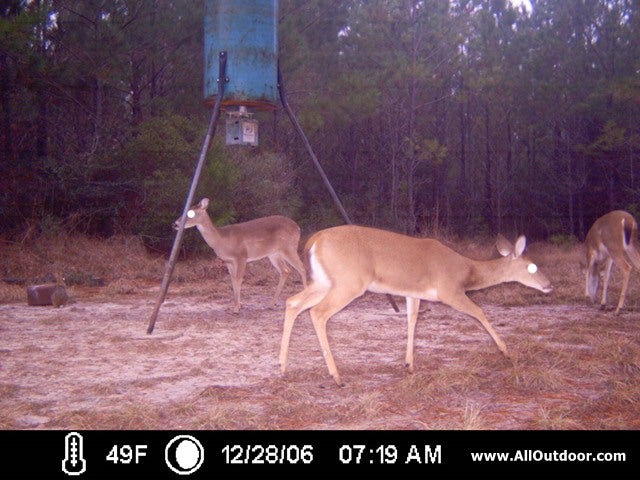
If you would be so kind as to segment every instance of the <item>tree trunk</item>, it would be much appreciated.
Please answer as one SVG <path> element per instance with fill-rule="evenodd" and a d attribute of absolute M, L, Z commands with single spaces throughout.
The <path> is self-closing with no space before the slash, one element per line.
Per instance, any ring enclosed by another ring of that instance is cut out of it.
<path fill-rule="evenodd" d="M 460 171 L 458 185 L 459 192 L 463 192 L 466 185 L 466 129 L 467 125 L 465 112 L 466 100 L 464 100 L 464 77 L 461 73 L 460 80 L 460 91 L 463 99 L 460 103 L 459 112 L 460 144 L 460 155 L 459 159 L 460 163 Z"/>
<path fill-rule="evenodd" d="M 11 110 L 10 95 L 11 82 L 10 78 L 8 57 L 6 53 L 0 53 L 0 103 L 2 110 L 2 115 L 1 124 L 4 137 L 4 141 L 2 147 L 3 157 L 9 161 L 15 160 L 13 141 L 12 128 L 11 129 L 13 115 Z M 4 166 L 5 162 L 0 162 L 0 169 Z"/>
<path fill-rule="evenodd" d="M 493 216 L 493 200 L 492 177 L 493 174 L 491 149 L 490 142 L 490 118 L 489 105 L 485 104 L 485 113 L 484 117 L 485 123 L 485 217 L 491 230 L 494 231 L 495 222 Z"/>

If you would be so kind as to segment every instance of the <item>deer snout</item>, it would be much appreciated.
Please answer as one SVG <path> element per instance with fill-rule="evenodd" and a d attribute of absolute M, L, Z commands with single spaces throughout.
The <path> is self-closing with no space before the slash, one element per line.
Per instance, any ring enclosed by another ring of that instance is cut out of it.
<path fill-rule="evenodd" d="M 550 293 L 553 289 L 553 287 L 551 283 L 546 277 L 542 277 L 539 281 L 539 285 L 537 288 L 544 293 Z"/>
<path fill-rule="evenodd" d="M 179 230 L 180 224 L 180 219 L 178 219 L 172 224 L 172 228 L 175 230 Z M 185 223 L 184 228 L 187 229 L 195 226 L 195 224 L 191 223 L 188 218 L 187 221 Z"/>
<path fill-rule="evenodd" d="M 529 281 L 524 283 L 526 285 L 533 288 L 546 294 L 553 291 L 553 287 L 550 281 L 546 277 L 539 273 L 529 278 Z"/>
<path fill-rule="evenodd" d="M 180 223 L 180 219 L 178 219 L 172 224 L 172 228 L 177 231 L 178 229 L 179 231 Z M 194 225 L 191 225 L 187 222 L 184 227 L 186 229 Z"/>

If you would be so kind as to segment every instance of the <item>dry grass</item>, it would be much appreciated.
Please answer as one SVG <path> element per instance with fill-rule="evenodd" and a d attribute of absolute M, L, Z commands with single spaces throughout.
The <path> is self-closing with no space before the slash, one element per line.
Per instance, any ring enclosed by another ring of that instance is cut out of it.
<path fill-rule="evenodd" d="M 26 291 L 24 287 L 19 285 L 13 285 L 4 283 L 0 283 L 0 303 L 11 303 L 15 302 L 26 301 L 27 297 Z"/>
<path fill-rule="evenodd" d="M 0 243 L 0 279 L 10 279 L 33 283 L 46 276 L 65 276 L 77 281 L 79 285 L 90 286 L 92 280 L 101 279 L 107 287 L 106 292 L 113 295 L 136 294 L 142 286 L 154 285 L 162 279 L 166 263 L 164 256 L 146 250 L 141 240 L 135 237 L 119 236 L 104 240 L 81 236 L 71 237 L 59 235 L 52 237 L 42 237 L 30 243 L 24 244 L 7 242 Z M 469 293 L 478 303 L 485 302 L 509 306 L 518 306 L 544 302 L 553 303 L 584 303 L 584 248 L 580 243 L 569 247 L 536 242 L 528 246 L 527 254 L 551 280 L 554 286 L 553 295 L 540 297 L 536 291 L 519 285 L 501 285 L 482 291 Z M 203 257 L 178 261 L 171 282 L 191 284 L 189 294 L 199 292 L 198 281 L 227 280 L 228 274 L 222 262 L 216 259 L 213 253 L 206 253 Z M 245 281 L 252 285 L 274 288 L 276 275 L 268 262 L 249 264 Z M 489 259 L 497 256 L 493 243 L 465 241 L 458 244 L 445 243 L 461 253 L 475 259 Z M 23 286 L 0 282 L 0 302 L 22 301 L 25 295 Z M 640 301 L 640 278 L 633 276 L 626 302 L 629 309 L 633 311 Z M 610 288 L 610 302 L 616 301 L 622 278 L 615 267 Z"/>
<path fill-rule="evenodd" d="M 240 315 L 230 314 L 231 288 L 225 267 L 211 255 L 178 263 L 159 324 L 160 336 L 147 339 L 142 332 L 164 272 L 165 259 L 144 249 L 138 239 L 121 237 L 105 241 L 87 238 L 42 238 L 30 244 L 0 243 L 0 278 L 33 281 L 49 273 L 71 273 L 86 282 L 68 287 L 73 302 L 62 310 L 24 309 L 26 286 L 0 282 L 0 334 L 5 342 L 0 350 L 0 389 L 0 428 L 161 429 L 511 429 L 640 429 L 640 331 L 635 307 L 640 299 L 640 275 L 632 274 L 627 311 L 618 317 L 585 304 L 583 296 L 582 245 L 567 248 L 544 243 L 532 243 L 529 254 L 555 285 L 551 296 L 515 285 L 504 285 L 471 294 L 507 344 L 513 358 L 507 361 L 477 322 L 444 306 L 433 304 L 421 316 L 416 335 L 416 372 L 408 375 L 403 368 L 406 319 L 374 314 L 388 307 L 383 297 L 367 296 L 333 318 L 327 330 L 346 388 L 337 388 L 329 377 L 308 316 L 302 315 L 294 327 L 288 372 L 281 378 L 276 364 L 283 310 L 266 307 L 278 280 L 269 262 L 253 263 L 248 268 L 243 296 L 247 306 Z M 453 247 L 475 259 L 493 257 L 492 244 L 467 242 Z M 87 380 L 77 385 L 64 375 L 75 358 L 91 358 L 83 370 Z M 620 286 L 620 273 L 615 269 L 609 299 L 616 301 Z M 297 291 L 299 284 L 288 284 L 288 294 Z M 104 281 L 104 286 L 89 284 L 95 277 Z"/>
<path fill-rule="evenodd" d="M 52 237 L 44 236 L 28 243 L 0 242 L 0 304 L 26 301 L 25 285 L 48 282 L 55 278 L 65 282 L 72 300 L 77 289 L 96 288 L 106 299 L 123 295 L 137 295 L 160 284 L 166 267 L 166 257 L 147 250 L 138 237 L 118 236 L 105 240 L 81 236 L 71 238 L 62 234 Z M 187 284 L 186 294 L 195 294 L 202 291 L 203 283 L 229 279 L 226 267 L 212 252 L 201 257 L 178 261 L 172 277 L 172 285 Z M 275 274 L 271 266 L 267 264 L 250 264 L 247 269 L 246 281 L 258 284 L 274 285 Z M 226 290 L 232 288 L 230 284 L 220 286 Z M 211 288 L 206 293 L 211 295 Z"/>
<path fill-rule="evenodd" d="M 581 428 L 581 423 L 573 418 L 571 410 L 564 407 L 549 407 L 545 406 L 538 409 L 533 419 L 533 427 L 537 429 L 550 430 L 575 430 Z"/>
<path fill-rule="evenodd" d="M 478 405 L 473 402 L 468 402 L 465 406 L 463 418 L 462 423 L 462 429 L 467 430 L 479 430 L 484 429 L 484 423 L 482 417 L 482 413 L 483 407 Z"/>

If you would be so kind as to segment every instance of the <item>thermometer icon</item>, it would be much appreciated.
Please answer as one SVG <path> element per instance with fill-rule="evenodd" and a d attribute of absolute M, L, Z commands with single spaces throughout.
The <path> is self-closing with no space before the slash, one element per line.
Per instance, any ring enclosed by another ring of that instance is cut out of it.
<path fill-rule="evenodd" d="M 78 432 L 70 432 L 65 437 L 65 457 L 62 463 L 62 469 L 65 474 L 72 476 L 78 476 L 85 472 L 86 468 L 86 462 L 83 456 L 83 438 Z"/>

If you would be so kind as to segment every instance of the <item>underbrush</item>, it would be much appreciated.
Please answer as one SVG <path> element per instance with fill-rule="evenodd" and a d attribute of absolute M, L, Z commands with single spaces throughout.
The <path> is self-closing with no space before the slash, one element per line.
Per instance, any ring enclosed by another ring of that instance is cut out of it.
<path fill-rule="evenodd" d="M 141 239 L 134 236 L 115 236 L 105 240 L 79 235 L 71 236 L 59 234 L 54 236 L 42 236 L 32 241 L 23 243 L 0 242 L 0 302 L 23 301 L 25 285 L 64 280 L 68 286 L 106 287 L 114 296 L 135 293 L 138 284 L 161 284 L 168 256 L 147 250 Z M 527 247 L 526 254 L 551 281 L 554 288 L 552 294 L 546 295 L 518 284 L 505 284 L 468 294 L 476 303 L 489 303 L 508 306 L 516 306 L 538 303 L 554 304 L 584 302 L 584 248 L 582 244 L 562 245 L 549 242 L 534 242 Z M 184 260 L 178 259 L 171 282 L 184 284 L 217 281 L 230 284 L 226 266 L 209 250 Z M 464 255 L 477 260 L 485 260 L 499 256 L 492 242 L 467 240 L 455 242 L 445 241 L 447 245 Z M 277 274 L 266 259 L 248 265 L 244 281 L 248 285 L 275 285 Z M 627 309 L 635 310 L 640 300 L 640 280 L 637 275 L 632 275 L 626 302 Z M 620 271 L 614 267 L 609 290 L 609 305 L 617 303 L 621 280 Z M 294 271 L 292 278 L 299 280 Z"/>

